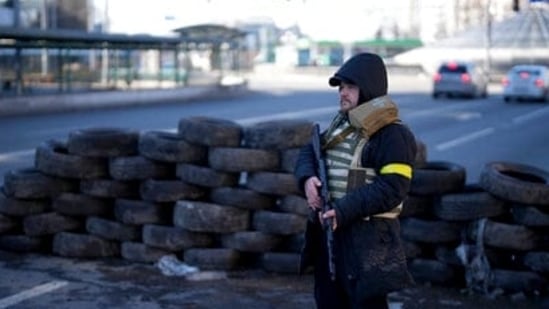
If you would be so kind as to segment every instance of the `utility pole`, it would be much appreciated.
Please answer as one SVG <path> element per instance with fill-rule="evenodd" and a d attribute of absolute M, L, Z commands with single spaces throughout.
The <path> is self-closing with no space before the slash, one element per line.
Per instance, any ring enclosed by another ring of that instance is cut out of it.
<path fill-rule="evenodd" d="M 490 76 L 491 64 L 491 49 L 492 27 L 492 23 L 491 4 L 491 0 L 487 0 L 487 2 L 485 6 L 485 23 L 486 27 L 485 38 L 485 53 L 486 51 L 484 65 L 486 73 L 488 77 Z"/>
<path fill-rule="evenodd" d="M 108 81 L 109 56 L 109 52 L 108 45 L 107 47 L 103 47 L 102 54 L 102 59 L 101 80 L 101 84 L 105 86 L 107 85 Z M 103 25 L 102 29 L 102 33 L 107 33 L 109 29 L 109 0 L 105 0 L 104 15 Z"/>
<path fill-rule="evenodd" d="M 48 22 L 48 0 L 43 0 L 40 9 L 40 28 L 45 31 L 48 27 L 47 28 Z M 41 53 L 41 75 L 45 77 L 48 73 L 48 50 L 44 48 L 42 48 Z"/>
<path fill-rule="evenodd" d="M 22 94 L 23 90 L 23 79 L 22 56 L 22 50 L 19 46 L 19 42 L 16 41 L 14 68 L 15 73 L 16 87 L 16 91 L 17 95 Z M 14 25 L 15 30 L 20 28 L 21 4 L 19 0 L 14 0 L 13 3 Z"/>

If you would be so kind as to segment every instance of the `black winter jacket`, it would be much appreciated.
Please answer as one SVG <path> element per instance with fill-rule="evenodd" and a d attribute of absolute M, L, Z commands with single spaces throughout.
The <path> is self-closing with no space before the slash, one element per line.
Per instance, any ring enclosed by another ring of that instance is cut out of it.
<path fill-rule="evenodd" d="M 406 125 L 394 123 L 385 126 L 372 135 L 362 151 L 361 162 L 363 167 L 373 168 L 377 175 L 372 183 L 355 189 L 340 199 L 333 201 L 338 227 L 334 232 L 336 263 L 336 274 L 350 294 L 358 294 L 363 298 L 384 294 L 409 286 L 413 281 L 406 267 L 406 260 L 401 241 L 399 220 L 371 217 L 373 215 L 390 211 L 405 199 L 410 187 L 411 179 L 398 174 L 380 174 L 380 169 L 388 164 L 399 163 L 413 166 L 416 153 L 416 144 L 414 136 Z M 330 80 L 330 85 L 335 86 L 342 80 L 348 80 L 358 85 L 366 98 L 374 98 L 386 94 L 387 89 L 385 68 L 375 57 L 367 54 L 349 59 L 353 66 L 343 66 Z M 318 255 L 318 242 L 322 241 L 318 233 L 322 233 L 317 216 L 311 216 L 307 226 L 305 245 L 303 249 L 300 270 L 303 271 L 306 267 L 314 265 L 314 257 Z M 305 181 L 316 174 L 315 158 L 311 144 L 302 147 L 295 168 L 295 175 L 300 189 L 304 190 Z M 373 75 L 383 80 L 376 83 L 369 83 L 369 89 L 360 80 L 372 81 L 364 72 L 372 72 L 373 67 Z"/>
<path fill-rule="evenodd" d="M 373 135 L 362 151 L 362 166 L 375 168 L 377 175 L 372 184 L 362 186 L 340 199 L 333 202 L 338 226 L 334 233 L 337 251 L 335 255 L 339 257 L 336 261 L 336 272 L 351 286 L 358 288 L 364 297 L 388 293 L 408 286 L 413 282 L 406 268 L 406 260 L 400 237 L 400 225 L 398 219 L 389 219 L 370 217 L 376 214 L 386 212 L 392 209 L 405 199 L 410 186 L 410 180 L 400 175 L 395 174 L 379 175 L 380 169 L 388 163 L 403 163 L 413 165 L 416 149 L 415 139 L 405 125 L 392 124 L 383 128 Z M 320 224 L 314 215 L 310 217 L 315 221 L 309 222 L 307 228 L 318 232 L 306 231 L 305 247 L 303 248 L 300 271 L 314 264 L 314 257 L 318 255 L 314 248 L 318 248 L 317 242 L 322 241 L 318 234 Z M 295 174 L 301 190 L 304 190 L 304 182 L 316 172 L 312 145 L 302 148 L 296 163 Z M 370 216 L 369 220 L 363 219 Z"/>

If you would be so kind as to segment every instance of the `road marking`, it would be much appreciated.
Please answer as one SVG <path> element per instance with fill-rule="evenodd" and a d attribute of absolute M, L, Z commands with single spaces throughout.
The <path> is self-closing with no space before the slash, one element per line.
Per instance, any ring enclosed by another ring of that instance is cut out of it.
<path fill-rule="evenodd" d="M 48 293 L 55 290 L 61 288 L 69 283 L 66 281 L 53 281 L 48 283 L 40 285 L 24 291 L 2 299 L 0 299 L 0 308 L 6 308 L 28 299 L 39 296 L 43 294 Z"/>
<path fill-rule="evenodd" d="M 544 107 L 546 108 L 539 109 L 513 118 L 512 121 L 515 124 L 520 124 L 528 121 L 535 118 L 543 116 L 546 112 L 549 112 L 549 107 Z"/>
<path fill-rule="evenodd" d="M 28 149 L 26 150 L 14 151 L 12 152 L 0 153 L 0 162 L 4 162 L 15 161 L 22 158 L 23 157 L 30 156 L 34 156 L 35 152 L 35 149 Z"/>
<path fill-rule="evenodd" d="M 302 119 L 308 117 L 314 117 L 327 115 L 334 114 L 337 110 L 337 106 L 331 107 L 318 108 L 314 109 L 304 110 L 292 112 L 278 113 L 262 116 L 255 117 L 243 118 L 236 120 L 236 122 L 242 125 L 249 125 L 254 124 L 259 122 L 282 119 Z M 30 150 L 23 150 L 11 152 L 4 153 L 0 153 L 0 163 L 20 159 L 25 156 L 34 155 L 34 149 Z M 161 129 L 161 131 L 176 133 L 178 129 L 174 128 L 167 129 Z"/>
<path fill-rule="evenodd" d="M 465 135 L 455 139 L 436 145 L 436 150 L 441 151 L 443 151 L 474 140 L 491 134 L 496 131 L 495 130 L 495 129 L 491 127 L 485 129 Z"/>
<path fill-rule="evenodd" d="M 332 106 L 328 107 L 325 107 L 313 109 L 309 109 L 298 111 L 282 113 L 277 113 L 269 115 L 237 119 L 236 122 L 242 125 L 249 125 L 264 121 L 268 121 L 282 119 L 300 119 L 321 116 L 330 115 L 337 111 L 337 106 Z M 421 110 L 411 112 L 405 117 L 410 119 L 435 114 L 439 114 L 445 111 L 450 111 L 462 108 L 461 106 L 453 105 L 443 107 Z M 22 157 L 34 155 L 34 149 L 2 153 L 0 153 L 0 162 L 14 161 L 20 159 Z M 549 107 L 548 107 L 523 115 L 513 118 L 512 122 L 515 124 L 519 124 L 540 116 L 549 111 Z M 457 146 L 451 143 L 463 143 L 462 139 L 468 137 L 464 137 L 459 139 L 438 145 L 437 150 L 445 150 L 455 146 Z M 162 130 L 164 131 L 176 133 L 177 129 L 171 128 Z M 473 118 L 478 117 L 478 115 L 467 115 Z M 488 134 L 492 133 L 494 129 L 489 129 L 491 130 Z M 477 136 L 473 136 L 473 138 L 478 138 Z"/>
<path fill-rule="evenodd" d="M 328 115 L 333 114 L 337 111 L 337 107 L 328 107 L 312 109 L 298 111 L 292 112 L 280 113 L 263 116 L 256 117 L 244 118 L 236 120 L 236 122 L 242 125 L 247 125 L 265 121 L 275 120 L 280 119 L 302 119 L 306 117 L 311 117 Z"/>
<path fill-rule="evenodd" d="M 448 106 L 433 108 L 425 109 L 421 109 L 413 111 L 412 111 L 405 116 L 405 118 L 416 118 L 424 116 L 439 115 L 443 114 L 443 112 L 449 112 L 451 111 L 463 109 L 464 107 L 460 105 L 446 105 Z M 409 107 L 411 111 L 413 108 Z"/>

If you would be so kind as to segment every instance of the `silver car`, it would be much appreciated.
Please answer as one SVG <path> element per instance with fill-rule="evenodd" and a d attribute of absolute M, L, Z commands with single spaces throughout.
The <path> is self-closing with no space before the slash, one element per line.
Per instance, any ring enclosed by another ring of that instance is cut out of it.
<path fill-rule="evenodd" d="M 441 64 L 438 69 L 433 78 L 433 90 L 432 94 L 433 98 L 437 98 L 442 95 L 445 95 L 449 97 L 457 96 L 473 98 L 476 97 L 487 97 L 488 78 L 481 66 L 471 62 L 465 62 L 449 61 Z"/>
<path fill-rule="evenodd" d="M 549 67 L 542 65 L 537 65 L 525 64 L 523 65 L 515 65 L 510 69 L 502 80 L 503 92 L 503 97 L 505 102 L 509 102 L 513 99 L 520 100 L 532 100 L 549 101 Z"/>

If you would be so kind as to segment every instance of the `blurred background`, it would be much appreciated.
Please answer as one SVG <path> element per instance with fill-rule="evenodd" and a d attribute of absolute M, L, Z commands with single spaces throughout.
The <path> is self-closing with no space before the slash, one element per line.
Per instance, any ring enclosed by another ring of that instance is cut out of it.
<path fill-rule="evenodd" d="M 399 0 L 374 1 L 342 0 L 337 2 L 314 0 L 233 1 L 211 0 L 176 1 L 164 0 L 0 0 L 0 96 L 87 90 L 178 87 L 220 80 L 228 75 L 240 76 L 266 65 L 281 70 L 304 70 L 328 68 L 332 70 L 350 56 L 361 51 L 373 51 L 383 56 L 388 65 L 407 68 L 433 74 L 441 62 L 457 58 L 477 62 L 484 67 L 492 79 L 497 80 L 515 63 L 549 63 L 549 15 L 546 1 L 520 0 Z"/>
<path fill-rule="evenodd" d="M 380 53 L 389 69 L 389 94 L 399 107 L 399 117 L 415 134 L 420 154 L 416 168 L 431 171 L 435 189 L 458 173 L 463 186 L 464 202 L 474 210 L 466 215 L 477 215 L 493 203 L 466 197 L 482 186 L 514 197 L 505 201 L 505 213 L 492 218 L 496 224 L 477 246 L 491 245 L 488 240 L 502 241 L 490 263 L 496 269 L 520 271 L 491 276 L 502 281 L 513 294 L 506 307 L 494 302 L 488 307 L 470 298 L 476 306 L 464 304 L 452 297 L 411 294 L 405 297 L 431 308 L 533 308 L 516 302 L 531 295 L 547 297 L 547 266 L 549 206 L 549 1 L 517 0 L 230 0 L 0 0 L 0 176 L 0 203 L 6 183 L 13 183 L 16 175 L 41 175 L 40 167 L 48 162 L 63 169 L 65 162 L 55 156 L 45 160 L 42 149 L 50 146 L 52 154 L 70 158 L 79 157 L 61 145 L 84 129 L 130 129 L 132 133 L 181 133 L 179 123 L 189 117 L 224 118 L 248 129 L 259 123 L 257 134 L 277 133 L 285 144 L 285 130 L 263 129 L 272 121 L 291 124 L 293 120 L 313 122 L 327 128 L 338 109 L 338 90 L 328 86 L 328 79 L 346 59 L 361 51 Z M 159 300 L 157 290 L 148 289 L 145 297 L 97 289 L 95 274 L 91 289 L 85 289 L 70 275 L 61 277 L 71 283 L 68 292 L 50 293 L 25 304 L 59 304 L 85 290 L 93 307 L 105 307 L 104 298 L 113 293 L 118 304 L 132 300 L 150 307 L 150 300 Z M 424 239 L 444 238 L 449 225 L 440 226 L 432 206 L 439 197 L 416 191 L 416 206 L 409 207 L 437 225 L 420 225 Z M 447 281 L 448 257 L 434 262 L 435 246 L 429 239 L 418 251 L 428 262 L 415 264 L 427 281 Z M 17 280 L 4 275 L 2 295 L 45 282 L 35 271 L 52 269 L 49 261 L 46 267 L 32 267 L 33 276 L 21 271 Z M 222 287 L 204 295 L 206 307 L 216 301 L 248 299 L 265 293 L 250 292 L 250 287 L 238 288 L 245 297 L 222 296 L 228 289 Z M 270 294 L 276 304 L 293 302 L 302 308 L 302 304 L 282 292 Z M 540 266 L 523 263 L 529 253 L 537 254 Z M 454 214 L 459 217 L 466 209 L 456 196 Z M 539 276 L 543 276 L 543 292 L 532 289 Z M 128 171 L 146 173 L 148 167 L 128 167 Z M 195 300 L 199 294 L 191 289 L 185 297 Z M 306 302 L 311 301 L 309 292 L 297 295 Z M 184 298 L 168 296 L 160 299 L 178 302 Z M 58 267 L 47 278 L 59 279 Z M 425 299 L 438 303 L 435 307 L 424 304 Z M 439 176 L 445 168 L 452 177 Z M 490 179 L 500 176 L 502 185 Z M 144 159 L 141 154 L 127 158 Z M 125 291 L 138 291 L 123 285 Z M 463 290 L 454 291 L 463 298 Z M 13 273 L 11 262 L 6 267 Z M 511 224 L 504 229 L 500 223 Z"/>

